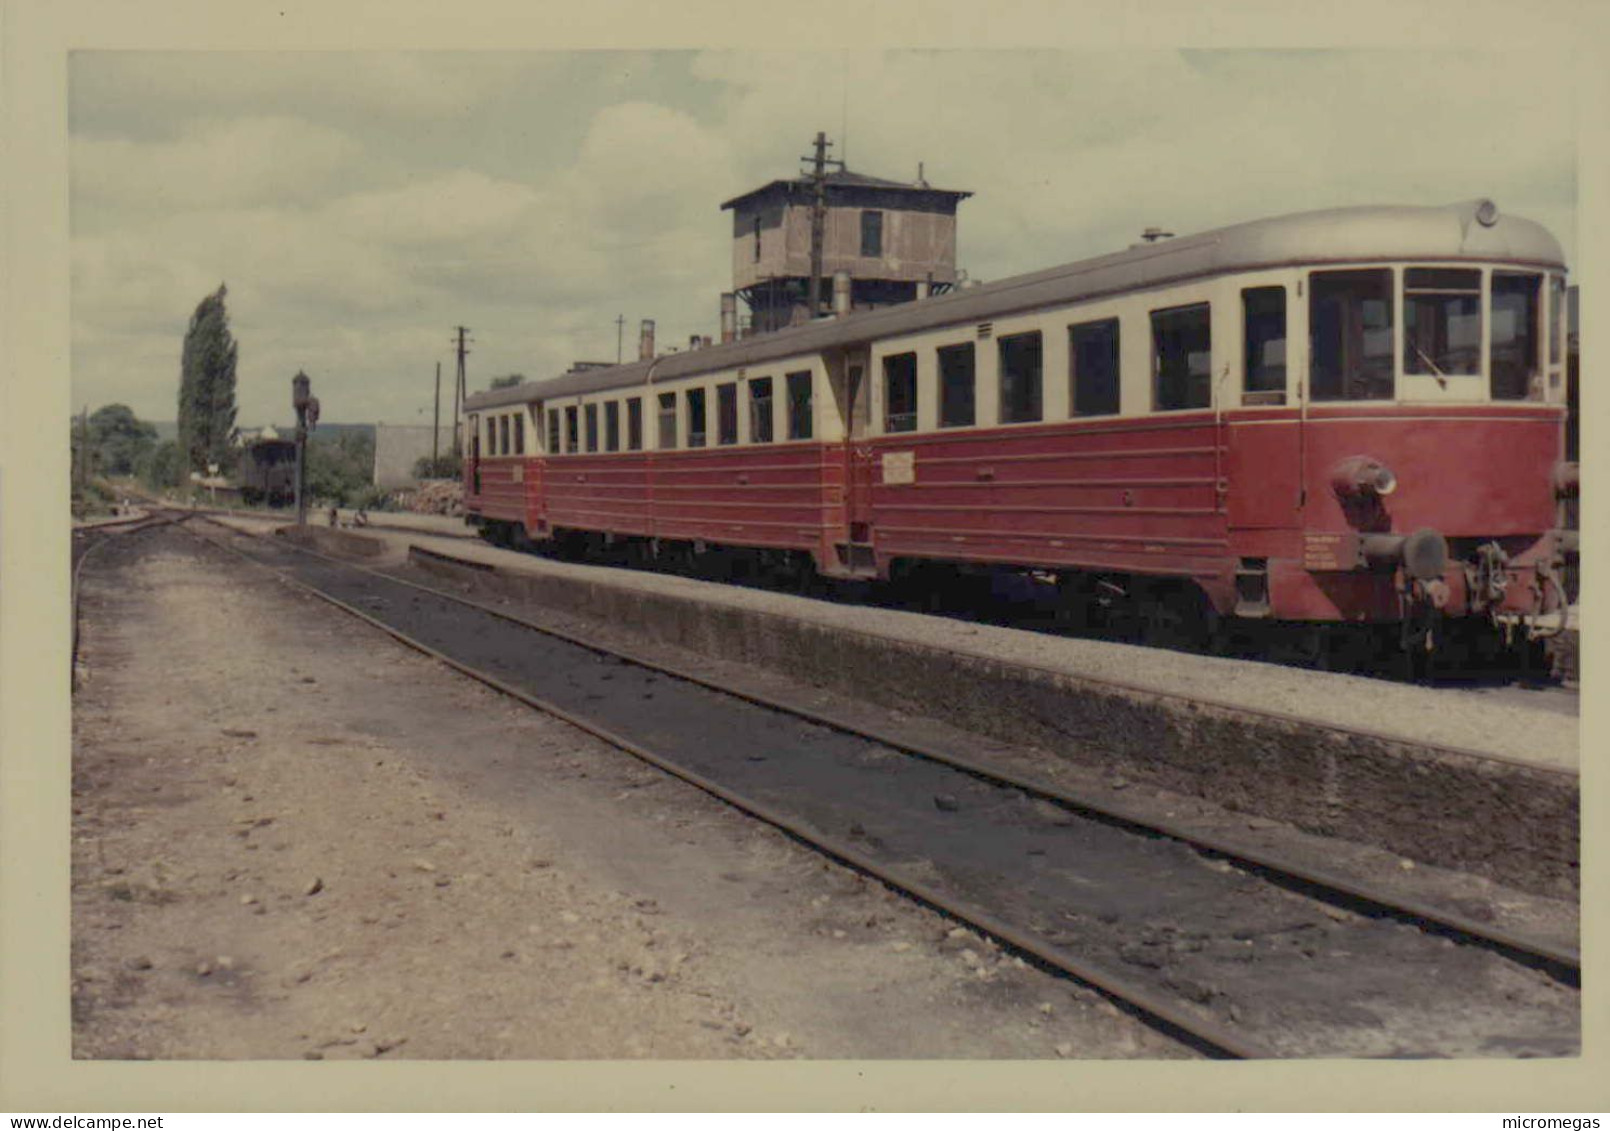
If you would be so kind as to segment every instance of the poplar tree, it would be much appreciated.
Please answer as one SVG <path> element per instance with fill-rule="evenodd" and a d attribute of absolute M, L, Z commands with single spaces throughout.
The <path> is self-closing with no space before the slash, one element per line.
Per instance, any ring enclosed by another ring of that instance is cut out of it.
<path fill-rule="evenodd" d="M 203 299 L 194 312 L 184 341 L 178 409 L 179 446 L 191 470 L 205 472 L 209 463 L 226 464 L 236 416 L 235 398 L 237 347 L 230 332 L 225 304 L 227 289 L 222 283 L 216 292 Z"/>

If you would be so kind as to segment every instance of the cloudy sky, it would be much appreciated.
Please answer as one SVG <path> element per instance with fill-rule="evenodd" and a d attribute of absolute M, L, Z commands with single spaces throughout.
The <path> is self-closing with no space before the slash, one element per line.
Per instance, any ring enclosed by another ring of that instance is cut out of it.
<path fill-rule="evenodd" d="M 638 319 L 656 318 L 662 344 L 717 331 L 718 297 L 730 282 L 730 218 L 719 202 L 797 168 L 815 130 L 827 130 L 854 171 L 913 180 L 921 160 L 933 185 L 975 192 L 960 209 L 959 264 L 986 281 L 1124 247 L 1149 224 L 1184 233 L 1271 214 L 1359 203 L 1438 204 L 1484 196 L 1550 227 L 1575 262 L 1576 111 L 1557 56 L 1537 54 L 1294 51 L 1097 52 L 952 50 L 765 54 L 741 51 L 352 53 L 75 52 L 69 65 L 73 406 L 125 401 L 144 419 L 174 418 L 181 340 L 194 305 L 223 281 L 239 350 L 240 423 L 288 422 L 289 377 L 305 368 L 331 421 L 428 422 L 435 362 L 452 374 L 451 328 L 472 328 L 471 390 L 506 372 L 551 376 L 576 359 L 613 359 L 620 314 L 630 357 Z"/>

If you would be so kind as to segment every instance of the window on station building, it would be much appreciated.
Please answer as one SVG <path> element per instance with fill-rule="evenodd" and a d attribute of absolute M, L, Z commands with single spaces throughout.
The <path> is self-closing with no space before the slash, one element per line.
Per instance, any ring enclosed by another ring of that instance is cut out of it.
<path fill-rule="evenodd" d="M 1428 375 L 1440 378 L 1480 374 L 1481 331 L 1481 274 L 1477 269 L 1409 268 L 1404 273 L 1403 332 L 1403 365 L 1405 374 Z"/>
<path fill-rule="evenodd" d="M 938 364 L 940 389 L 939 427 L 963 427 L 973 425 L 976 421 L 975 382 L 975 350 L 972 342 L 942 347 L 936 351 Z"/>
<path fill-rule="evenodd" d="M 658 399 L 658 447 L 662 449 L 674 449 L 678 447 L 676 395 L 672 393 L 661 393 Z"/>
<path fill-rule="evenodd" d="M 1034 331 L 999 338 L 1000 408 L 999 421 L 1004 424 L 1040 421 L 1042 417 L 1042 342 L 1040 332 Z"/>
<path fill-rule="evenodd" d="M 627 432 L 627 450 L 636 451 L 643 449 L 642 400 L 639 396 L 626 400 Z"/>
<path fill-rule="evenodd" d="M 865 210 L 860 213 L 861 229 L 861 246 L 860 253 L 862 257 L 881 257 L 883 253 L 883 211 Z"/>
<path fill-rule="evenodd" d="M 761 227 L 762 221 L 758 213 L 754 216 L 752 225 L 753 239 L 753 261 L 758 263 L 761 258 Z"/>
<path fill-rule="evenodd" d="M 914 431 L 917 426 L 917 354 L 908 352 L 883 358 L 885 385 L 885 432 L 892 433 Z"/>
<path fill-rule="evenodd" d="M 579 438 L 579 409 L 575 406 L 570 406 L 565 409 L 566 417 L 566 451 L 573 453 L 580 449 Z"/>
<path fill-rule="evenodd" d="M 547 442 L 549 454 L 557 454 L 561 452 L 561 430 L 559 410 L 550 408 L 547 412 L 548 432 Z"/>
<path fill-rule="evenodd" d="M 525 417 L 523 411 L 513 417 L 514 431 L 514 454 L 525 454 L 525 429 L 524 425 Z"/>
<path fill-rule="evenodd" d="M 707 422 L 705 389 L 688 389 L 685 395 L 687 414 L 687 446 L 692 449 L 706 446 L 706 434 Z"/>
<path fill-rule="evenodd" d="M 1317 401 L 1391 399 L 1394 392 L 1393 305 L 1392 273 L 1388 268 L 1315 272 L 1310 275 L 1309 323 L 1310 345 L 1310 398 Z"/>
<path fill-rule="evenodd" d="M 737 385 L 733 382 L 717 385 L 717 403 L 718 445 L 735 445 L 738 440 L 738 418 Z"/>
<path fill-rule="evenodd" d="M 812 439 L 813 434 L 812 373 L 808 371 L 787 374 L 786 380 L 788 403 L 788 440 Z"/>
<path fill-rule="evenodd" d="M 1073 416 L 1116 415 L 1120 410 L 1119 360 L 1119 321 L 1115 318 L 1069 326 L 1069 360 L 1070 402 Z"/>
<path fill-rule="evenodd" d="M 1286 399 L 1286 292 L 1283 285 L 1243 289 L 1244 370 L 1242 402 L 1247 405 L 1283 405 Z"/>
<path fill-rule="evenodd" d="M 618 401 L 608 401 L 604 407 L 604 447 L 606 451 L 613 452 L 618 451 L 620 446 L 620 407 Z"/>
<path fill-rule="evenodd" d="M 760 377 L 748 382 L 749 398 L 750 440 L 755 443 L 771 443 L 774 438 L 773 382 L 771 377 Z"/>
<path fill-rule="evenodd" d="M 1538 326 L 1542 276 L 1532 273 L 1495 272 L 1491 279 L 1492 297 L 1490 356 L 1491 370 L 1490 397 L 1497 400 L 1518 400 L 1541 397 L 1542 388 Z"/>
<path fill-rule="evenodd" d="M 1154 411 L 1171 411 L 1210 407 L 1211 403 L 1211 349 L 1210 306 L 1206 303 L 1152 312 L 1154 389 L 1153 393 Z"/>

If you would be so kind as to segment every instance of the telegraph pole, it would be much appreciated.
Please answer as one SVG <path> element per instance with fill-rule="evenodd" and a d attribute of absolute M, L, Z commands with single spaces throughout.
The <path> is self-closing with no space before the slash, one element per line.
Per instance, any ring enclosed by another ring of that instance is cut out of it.
<path fill-rule="evenodd" d="M 812 164 L 809 173 L 813 187 L 813 201 L 811 219 L 810 279 L 808 286 L 809 318 L 814 319 L 820 315 L 821 284 L 826 205 L 826 166 L 835 165 L 843 170 L 843 161 L 826 158 L 826 151 L 832 144 L 820 130 L 814 140 L 814 156 L 799 158 Z"/>
<path fill-rule="evenodd" d="M 469 352 L 468 343 L 473 340 L 467 337 L 469 329 L 458 325 L 456 340 L 457 370 L 454 393 L 453 440 L 453 453 L 455 457 L 462 455 L 462 450 L 459 425 L 460 419 L 460 406 L 467 397 L 466 374 L 465 360 Z"/>
<path fill-rule="evenodd" d="M 431 474 L 434 479 L 439 473 L 439 433 L 441 362 L 436 362 L 435 393 L 433 415 L 433 430 L 432 461 Z"/>
<path fill-rule="evenodd" d="M 617 316 L 615 323 L 617 326 L 617 365 L 621 364 L 623 357 L 623 337 L 624 315 L 622 314 Z"/>

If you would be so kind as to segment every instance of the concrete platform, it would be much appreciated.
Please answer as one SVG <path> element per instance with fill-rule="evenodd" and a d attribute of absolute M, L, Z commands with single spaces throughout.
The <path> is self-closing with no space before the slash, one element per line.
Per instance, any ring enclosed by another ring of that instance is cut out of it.
<path fill-rule="evenodd" d="M 935 719 L 1062 760 L 1293 824 L 1310 832 L 1376 845 L 1427 863 L 1448 865 L 1537 891 L 1566 895 L 1575 888 L 1578 853 L 1578 726 L 1574 700 L 1565 692 L 1504 689 L 1502 694 L 1419 686 L 961 622 L 900 611 L 834 603 L 659 574 L 556 562 L 471 541 L 369 530 L 385 547 L 369 564 L 401 563 L 415 546 L 419 565 L 563 611 L 628 626 L 647 639 L 775 672 L 889 708 Z M 472 570 L 431 554 L 476 564 Z M 328 538 L 331 551 L 354 552 Z"/>

